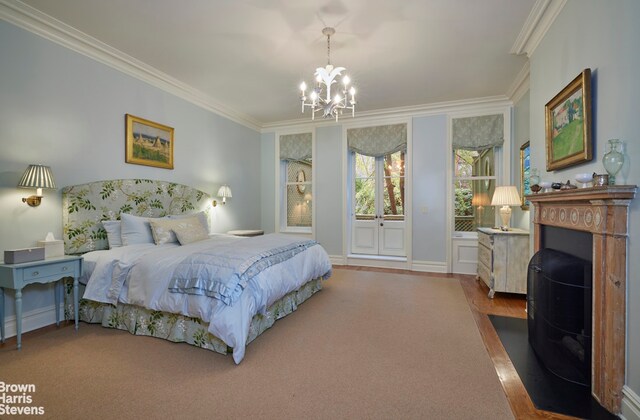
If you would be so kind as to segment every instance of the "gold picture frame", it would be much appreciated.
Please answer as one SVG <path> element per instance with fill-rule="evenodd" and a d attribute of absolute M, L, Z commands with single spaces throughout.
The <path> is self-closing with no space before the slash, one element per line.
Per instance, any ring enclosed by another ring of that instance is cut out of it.
<path fill-rule="evenodd" d="M 520 148 L 520 180 L 521 210 L 529 210 L 529 201 L 526 200 L 525 196 L 531 194 L 532 192 L 530 188 L 530 178 L 529 180 L 531 166 L 530 165 L 530 141 L 526 141 Z"/>
<path fill-rule="evenodd" d="M 592 160 L 591 111 L 591 73 L 588 67 L 551 100 L 545 106 L 546 148 L 546 167 L 547 171 L 562 169 Z"/>
<path fill-rule="evenodd" d="M 174 128 L 157 123 L 138 117 L 126 113 L 125 155 L 126 154 L 125 162 L 128 163 L 149 166 L 168 169 L 174 169 L 173 157 L 174 135 Z"/>

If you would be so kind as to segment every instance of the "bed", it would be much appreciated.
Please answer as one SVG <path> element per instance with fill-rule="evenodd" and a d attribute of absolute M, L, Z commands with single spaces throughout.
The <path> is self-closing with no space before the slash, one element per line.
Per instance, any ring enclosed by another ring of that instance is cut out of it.
<path fill-rule="evenodd" d="M 300 304 L 322 289 L 322 281 L 331 275 L 331 265 L 325 250 L 316 242 L 285 235 L 272 234 L 251 238 L 217 234 L 202 234 L 200 227 L 208 222 L 212 199 L 208 194 L 184 185 L 161 181 L 135 179 L 102 181 L 63 188 L 63 235 L 66 253 L 84 255 L 79 320 L 176 342 L 183 342 L 220 353 L 233 353 L 234 362 L 240 363 L 244 356 L 246 346 L 279 319 L 295 311 Z M 65 300 L 65 317 L 70 320 L 73 316 L 72 285 L 67 284 Z M 151 228 L 152 240 L 134 235 L 145 234 L 143 225 Z"/>

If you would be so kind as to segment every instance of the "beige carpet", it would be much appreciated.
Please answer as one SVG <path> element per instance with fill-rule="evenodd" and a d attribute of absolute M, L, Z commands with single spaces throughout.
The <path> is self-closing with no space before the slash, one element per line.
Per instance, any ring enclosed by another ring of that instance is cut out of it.
<path fill-rule="evenodd" d="M 44 407 L 46 417 L 63 419 L 134 418 L 258 418 L 265 419 L 350 418 L 378 418 L 489 419 L 514 418 L 457 279 L 337 269 L 324 289 L 249 345 L 243 362 L 236 366 L 230 357 L 188 346 L 82 323 L 78 332 L 66 327 L 23 339 L 23 349 L 19 352 L 12 346 L 0 346 L 0 382 L 36 385 L 31 405 Z"/>

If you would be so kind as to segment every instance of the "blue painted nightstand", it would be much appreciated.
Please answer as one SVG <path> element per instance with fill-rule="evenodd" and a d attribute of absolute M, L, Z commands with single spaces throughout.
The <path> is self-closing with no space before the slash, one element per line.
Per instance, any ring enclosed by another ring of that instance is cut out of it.
<path fill-rule="evenodd" d="M 82 272 L 82 256 L 66 256 L 54 257 L 38 261 L 14 264 L 0 264 L 0 336 L 3 344 L 5 340 L 4 321 L 4 288 L 15 289 L 15 299 L 17 348 L 21 349 L 22 315 L 22 289 L 29 284 L 38 283 L 49 283 L 56 282 L 54 290 L 56 309 L 56 324 L 59 325 L 60 317 L 60 292 L 62 288 L 61 279 L 65 277 L 73 277 L 75 326 L 78 330 L 78 279 Z"/>

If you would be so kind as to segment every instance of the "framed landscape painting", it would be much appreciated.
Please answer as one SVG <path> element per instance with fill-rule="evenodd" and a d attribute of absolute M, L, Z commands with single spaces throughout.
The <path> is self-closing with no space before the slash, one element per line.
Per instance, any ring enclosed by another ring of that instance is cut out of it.
<path fill-rule="evenodd" d="M 546 167 L 547 171 L 560 169 L 590 161 L 592 157 L 591 114 L 590 69 L 586 69 L 550 101 L 545 105 L 546 143 Z"/>
<path fill-rule="evenodd" d="M 126 115 L 126 157 L 125 162 L 129 163 L 156 167 L 170 169 L 174 169 L 173 160 L 173 139 L 174 129 L 170 127 L 127 114 Z"/>

